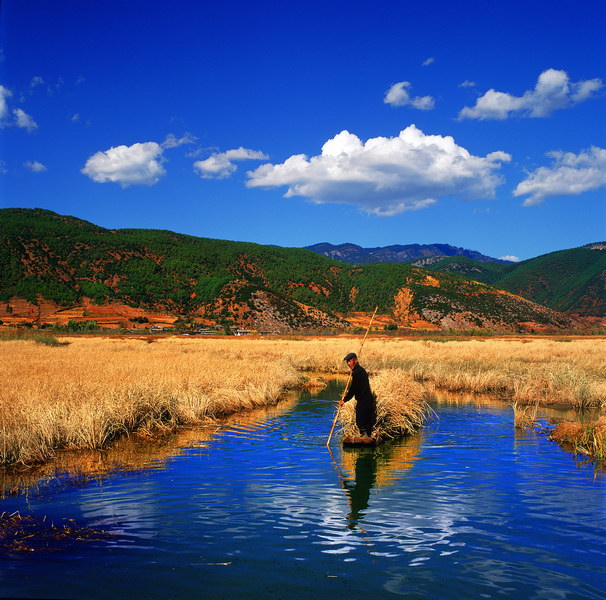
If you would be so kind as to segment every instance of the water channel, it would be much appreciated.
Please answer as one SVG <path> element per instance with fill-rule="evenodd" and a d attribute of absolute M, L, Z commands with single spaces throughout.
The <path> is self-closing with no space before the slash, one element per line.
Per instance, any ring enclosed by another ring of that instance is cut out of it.
<path fill-rule="evenodd" d="M 330 453 L 324 444 L 342 384 L 335 381 L 319 393 L 305 392 L 269 410 L 239 416 L 218 430 L 198 429 L 180 433 L 170 443 L 130 450 L 128 457 L 110 459 L 123 466 L 96 476 L 50 476 L 26 494 L 7 495 L 0 500 L 0 511 L 19 511 L 59 522 L 69 517 L 82 526 L 101 527 L 113 534 L 110 539 L 69 543 L 35 553 L 0 550 L 0 598 L 152 598 L 300 598 L 321 597 L 436 599 L 489 598 L 559 599 L 606 598 L 606 481 L 589 466 L 580 464 L 538 432 L 514 430 L 512 409 L 502 402 L 472 398 L 437 397 L 432 404 L 438 416 L 417 435 L 372 449 L 342 449 L 336 437 Z"/>

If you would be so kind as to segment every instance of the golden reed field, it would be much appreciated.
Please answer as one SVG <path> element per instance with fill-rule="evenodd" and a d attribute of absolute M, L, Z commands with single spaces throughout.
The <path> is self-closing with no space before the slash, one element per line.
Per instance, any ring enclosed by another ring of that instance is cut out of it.
<path fill-rule="evenodd" d="M 3 376 L 0 394 L 0 464 L 31 464 L 49 459 L 57 448 L 99 448 L 130 432 L 151 433 L 189 423 L 211 421 L 216 417 L 277 402 L 284 390 L 299 386 L 314 372 L 329 373 L 346 372 L 343 355 L 359 349 L 360 338 L 259 339 L 249 338 L 170 338 L 151 339 L 61 337 L 64 345 L 50 346 L 27 340 L 8 340 L 0 343 Z M 606 340 L 600 338 L 563 341 L 536 338 L 523 340 L 479 339 L 460 341 L 435 341 L 368 338 L 360 360 L 374 378 L 387 369 L 399 369 L 418 382 L 448 390 L 476 393 L 497 393 L 510 402 L 537 404 L 561 403 L 578 406 L 606 406 Z"/>

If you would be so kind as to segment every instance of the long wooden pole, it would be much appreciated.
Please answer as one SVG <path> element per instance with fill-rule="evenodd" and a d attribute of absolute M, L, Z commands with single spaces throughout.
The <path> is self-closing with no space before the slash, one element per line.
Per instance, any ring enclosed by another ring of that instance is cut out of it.
<path fill-rule="evenodd" d="M 363 339 L 360 346 L 357 356 L 360 356 L 365 342 L 371 327 L 373 321 L 378 309 L 378 306 L 376 306 L 367 328 Z M 326 443 L 327 446 L 330 446 L 330 442 L 333 434 L 341 407 L 341 403 L 337 407 L 337 411 L 333 420 L 332 426 Z M 353 370 L 350 370 L 349 377 L 341 398 L 341 402 L 342 401 L 347 393 L 352 379 Z"/>

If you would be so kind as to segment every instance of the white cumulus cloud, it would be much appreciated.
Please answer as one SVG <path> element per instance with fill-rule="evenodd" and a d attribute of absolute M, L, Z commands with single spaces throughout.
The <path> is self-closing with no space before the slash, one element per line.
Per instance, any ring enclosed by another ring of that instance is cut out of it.
<path fill-rule="evenodd" d="M 199 160 L 194 163 L 194 169 L 203 179 L 224 179 L 232 175 L 238 169 L 233 161 L 250 160 L 265 160 L 269 157 L 262 152 L 239 147 L 239 148 L 213 154 L 208 158 L 204 160 Z"/>
<path fill-rule="evenodd" d="M 43 164 L 37 161 L 26 161 L 24 164 L 25 167 L 32 172 L 37 173 L 47 171 L 47 167 Z"/>
<path fill-rule="evenodd" d="M 20 108 L 18 108 L 13 110 L 13 114 L 15 115 L 15 124 L 17 127 L 26 129 L 29 132 L 31 132 L 38 128 L 38 125 L 33 118 Z"/>
<path fill-rule="evenodd" d="M 433 57 L 428 57 L 427 59 L 422 62 L 422 66 L 428 66 L 434 63 L 435 62 L 435 58 Z"/>
<path fill-rule="evenodd" d="M 576 195 L 605 186 L 606 186 L 606 149 L 594 146 L 578 154 L 556 151 L 548 153 L 554 163 L 552 167 L 541 167 L 530 173 L 526 179 L 518 184 L 513 193 L 514 196 L 530 196 L 523 202 L 523 206 L 530 206 L 542 203 L 545 198 L 553 196 Z"/>
<path fill-rule="evenodd" d="M 356 205 L 365 212 L 380 216 L 391 216 L 405 211 L 425 208 L 436 202 L 439 197 L 454 196 L 469 199 L 494 197 L 494 189 L 502 181 L 495 172 L 503 161 L 509 161 L 511 157 L 502 151 L 494 152 L 484 157 L 475 156 L 455 142 L 451 136 L 426 135 L 414 125 L 410 125 L 397 136 L 369 138 L 365 143 L 355 135 L 345 130 L 326 142 L 320 155 L 309 158 L 302 154 L 292 156 L 280 164 L 265 164 L 248 173 L 247 187 L 289 187 L 284 197 L 303 196 L 315 203 L 335 203 Z"/>
<path fill-rule="evenodd" d="M 516 96 L 491 89 L 478 99 L 474 107 L 464 107 L 459 114 L 459 119 L 473 119 L 486 120 L 490 119 L 503 120 L 514 114 L 518 114 L 525 117 L 547 117 L 556 110 L 562 109 L 587 100 L 597 91 L 603 87 L 602 79 L 597 78 L 574 83 L 570 81 L 567 73 L 563 70 L 549 69 L 541 73 L 533 90 L 528 90 L 521 96 Z"/>
<path fill-rule="evenodd" d="M 105 151 L 99 151 L 89 158 L 81 172 L 96 182 L 102 183 L 109 182 L 118 183 L 124 188 L 135 184 L 152 185 L 158 182 L 165 173 L 162 163 L 164 160 L 162 147 L 157 142 L 147 142 L 145 143 L 136 143 L 130 146 L 121 145 Z"/>
<path fill-rule="evenodd" d="M 503 260 L 513 262 L 520 262 L 520 258 L 516 256 L 512 255 L 507 255 L 499 257 L 500 260 Z"/>
<path fill-rule="evenodd" d="M 434 108 L 435 102 L 432 96 L 415 97 L 411 97 L 408 90 L 412 87 L 411 83 L 406 81 L 394 83 L 386 93 L 384 99 L 384 103 L 397 107 L 408 106 L 422 110 L 430 110 Z"/>

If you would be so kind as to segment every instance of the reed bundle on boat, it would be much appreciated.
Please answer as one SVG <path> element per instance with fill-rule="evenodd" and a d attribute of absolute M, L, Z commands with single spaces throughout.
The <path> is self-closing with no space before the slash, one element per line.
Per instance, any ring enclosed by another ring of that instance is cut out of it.
<path fill-rule="evenodd" d="M 424 387 L 413 379 L 409 373 L 401 369 L 386 369 L 371 378 L 371 388 L 376 397 L 377 409 L 377 418 L 372 437 L 377 441 L 412 434 L 427 421 L 433 411 L 426 401 L 426 393 Z M 343 405 L 339 417 L 343 436 L 354 438 L 361 436 L 356 424 L 354 402 L 350 401 Z"/>

